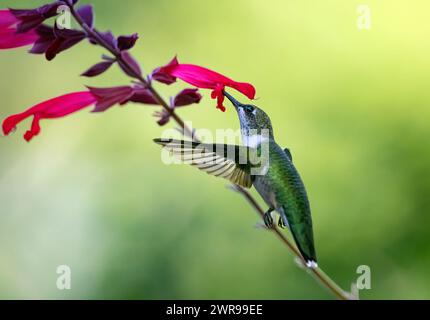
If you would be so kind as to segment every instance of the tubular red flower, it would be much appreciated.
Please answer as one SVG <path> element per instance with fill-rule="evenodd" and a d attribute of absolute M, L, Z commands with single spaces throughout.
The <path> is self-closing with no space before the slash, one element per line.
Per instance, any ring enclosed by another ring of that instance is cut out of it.
<path fill-rule="evenodd" d="M 21 34 L 16 34 L 16 30 L 12 29 L 3 29 L 5 30 L 0 30 L 0 49 L 11 49 L 26 46 L 34 43 L 38 38 L 38 36 L 32 31 L 27 33 Z"/>
<path fill-rule="evenodd" d="M 0 29 L 7 28 L 17 23 L 18 23 L 18 19 L 16 19 L 14 15 L 9 11 L 11 10 L 0 10 Z"/>
<path fill-rule="evenodd" d="M 2 128 L 4 134 L 8 135 L 15 129 L 18 124 L 29 117 L 33 116 L 33 121 L 30 129 L 24 134 L 24 139 L 29 142 L 32 138 L 40 133 L 40 120 L 45 119 L 61 118 L 96 103 L 97 99 L 91 92 L 87 91 L 77 92 L 57 97 L 43 102 L 30 108 L 22 113 L 10 116 L 3 121 Z"/>
<path fill-rule="evenodd" d="M 38 35 L 32 30 L 25 33 L 17 33 L 17 25 L 19 21 L 9 10 L 0 10 L 0 49 L 9 49 L 16 48 L 32 44 L 37 41 Z"/>
<path fill-rule="evenodd" d="M 153 79 L 154 79 L 167 84 L 174 82 L 178 78 L 198 88 L 211 89 L 213 90 L 211 96 L 213 99 L 217 99 L 217 107 L 223 111 L 225 111 L 225 107 L 223 105 L 224 98 L 223 91 L 226 87 L 230 87 L 242 93 L 250 99 L 254 99 L 256 91 L 252 85 L 248 83 L 237 82 L 227 77 L 216 72 L 200 66 L 189 64 L 180 64 L 176 57 L 170 63 L 165 66 L 155 70 L 152 75 Z"/>

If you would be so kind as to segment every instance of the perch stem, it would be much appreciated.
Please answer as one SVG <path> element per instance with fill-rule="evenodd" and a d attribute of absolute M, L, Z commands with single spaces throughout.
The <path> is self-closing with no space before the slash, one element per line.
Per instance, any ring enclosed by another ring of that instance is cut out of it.
<path fill-rule="evenodd" d="M 319 282 L 323 286 L 330 292 L 339 300 L 353 300 L 352 295 L 346 292 L 329 277 L 322 269 L 318 268 L 307 268 Z M 274 232 L 276 235 L 286 246 L 295 257 L 300 260 L 301 264 L 304 266 L 306 265 L 305 261 L 295 245 L 274 225 L 270 230 Z M 259 215 L 263 220 L 264 214 L 265 213 L 261 207 L 248 191 L 242 187 L 235 184 L 234 189 L 243 195 L 244 197 Z"/>

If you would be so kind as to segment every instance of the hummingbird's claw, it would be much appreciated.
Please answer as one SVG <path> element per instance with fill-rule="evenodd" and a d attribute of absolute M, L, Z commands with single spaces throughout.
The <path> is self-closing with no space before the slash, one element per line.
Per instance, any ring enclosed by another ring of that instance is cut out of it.
<path fill-rule="evenodd" d="M 279 217 L 278 222 L 278 227 L 282 228 L 280 229 L 284 229 L 288 226 L 285 225 L 283 220 L 282 217 Z"/>
<path fill-rule="evenodd" d="M 267 228 L 272 228 L 273 226 L 273 218 L 271 214 L 271 213 L 273 210 L 274 209 L 269 209 L 264 215 L 264 222 Z"/>

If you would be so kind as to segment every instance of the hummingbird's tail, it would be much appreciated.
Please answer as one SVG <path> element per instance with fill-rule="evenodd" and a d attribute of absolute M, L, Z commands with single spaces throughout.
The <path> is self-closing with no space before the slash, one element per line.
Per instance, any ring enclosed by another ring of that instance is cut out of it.
<path fill-rule="evenodd" d="M 318 268 L 318 265 L 314 247 L 313 242 L 304 248 L 295 240 L 299 250 L 306 263 L 306 267 L 311 268 L 309 269 L 314 269 Z"/>
<path fill-rule="evenodd" d="M 306 266 L 311 269 L 315 269 L 318 268 L 318 265 L 316 261 L 312 260 L 308 260 L 306 263 Z"/>
<path fill-rule="evenodd" d="M 289 227 L 294 239 L 298 249 L 306 263 L 306 266 L 309 268 L 314 269 L 318 267 L 316 253 L 314 244 L 312 222 L 309 216 L 302 216 L 300 221 L 294 221 L 294 218 L 288 219 L 288 214 L 286 214 L 287 218 L 289 221 Z"/>
<path fill-rule="evenodd" d="M 316 255 L 313 240 L 309 240 L 303 243 L 303 242 L 298 241 L 297 237 L 296 237 L 294 232 L 292 231 L 293 236 L 295 240 L 297 246 L 301 254 L 305 261 L 306 265 L 306 267 L 313 269 L 318 268 L 317 258 Z"/>

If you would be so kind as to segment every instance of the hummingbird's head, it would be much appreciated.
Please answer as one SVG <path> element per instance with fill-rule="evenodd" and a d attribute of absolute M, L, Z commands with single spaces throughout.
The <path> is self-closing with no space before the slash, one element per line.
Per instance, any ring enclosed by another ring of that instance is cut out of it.
<path fill-rule="evenodd" d="M 243 104 L 238 101 L 224 90 L 224 95 L 231 101 L 235 108 L 238 114 L 243 135 L 250 136 L 258 134 L 259 135 L 263 134 L 268 135 L 271 139 L 273 136 L 273 131 L 270 119 L 268 115 L 261 109 L 254 105 L 248 104 Z"/>

